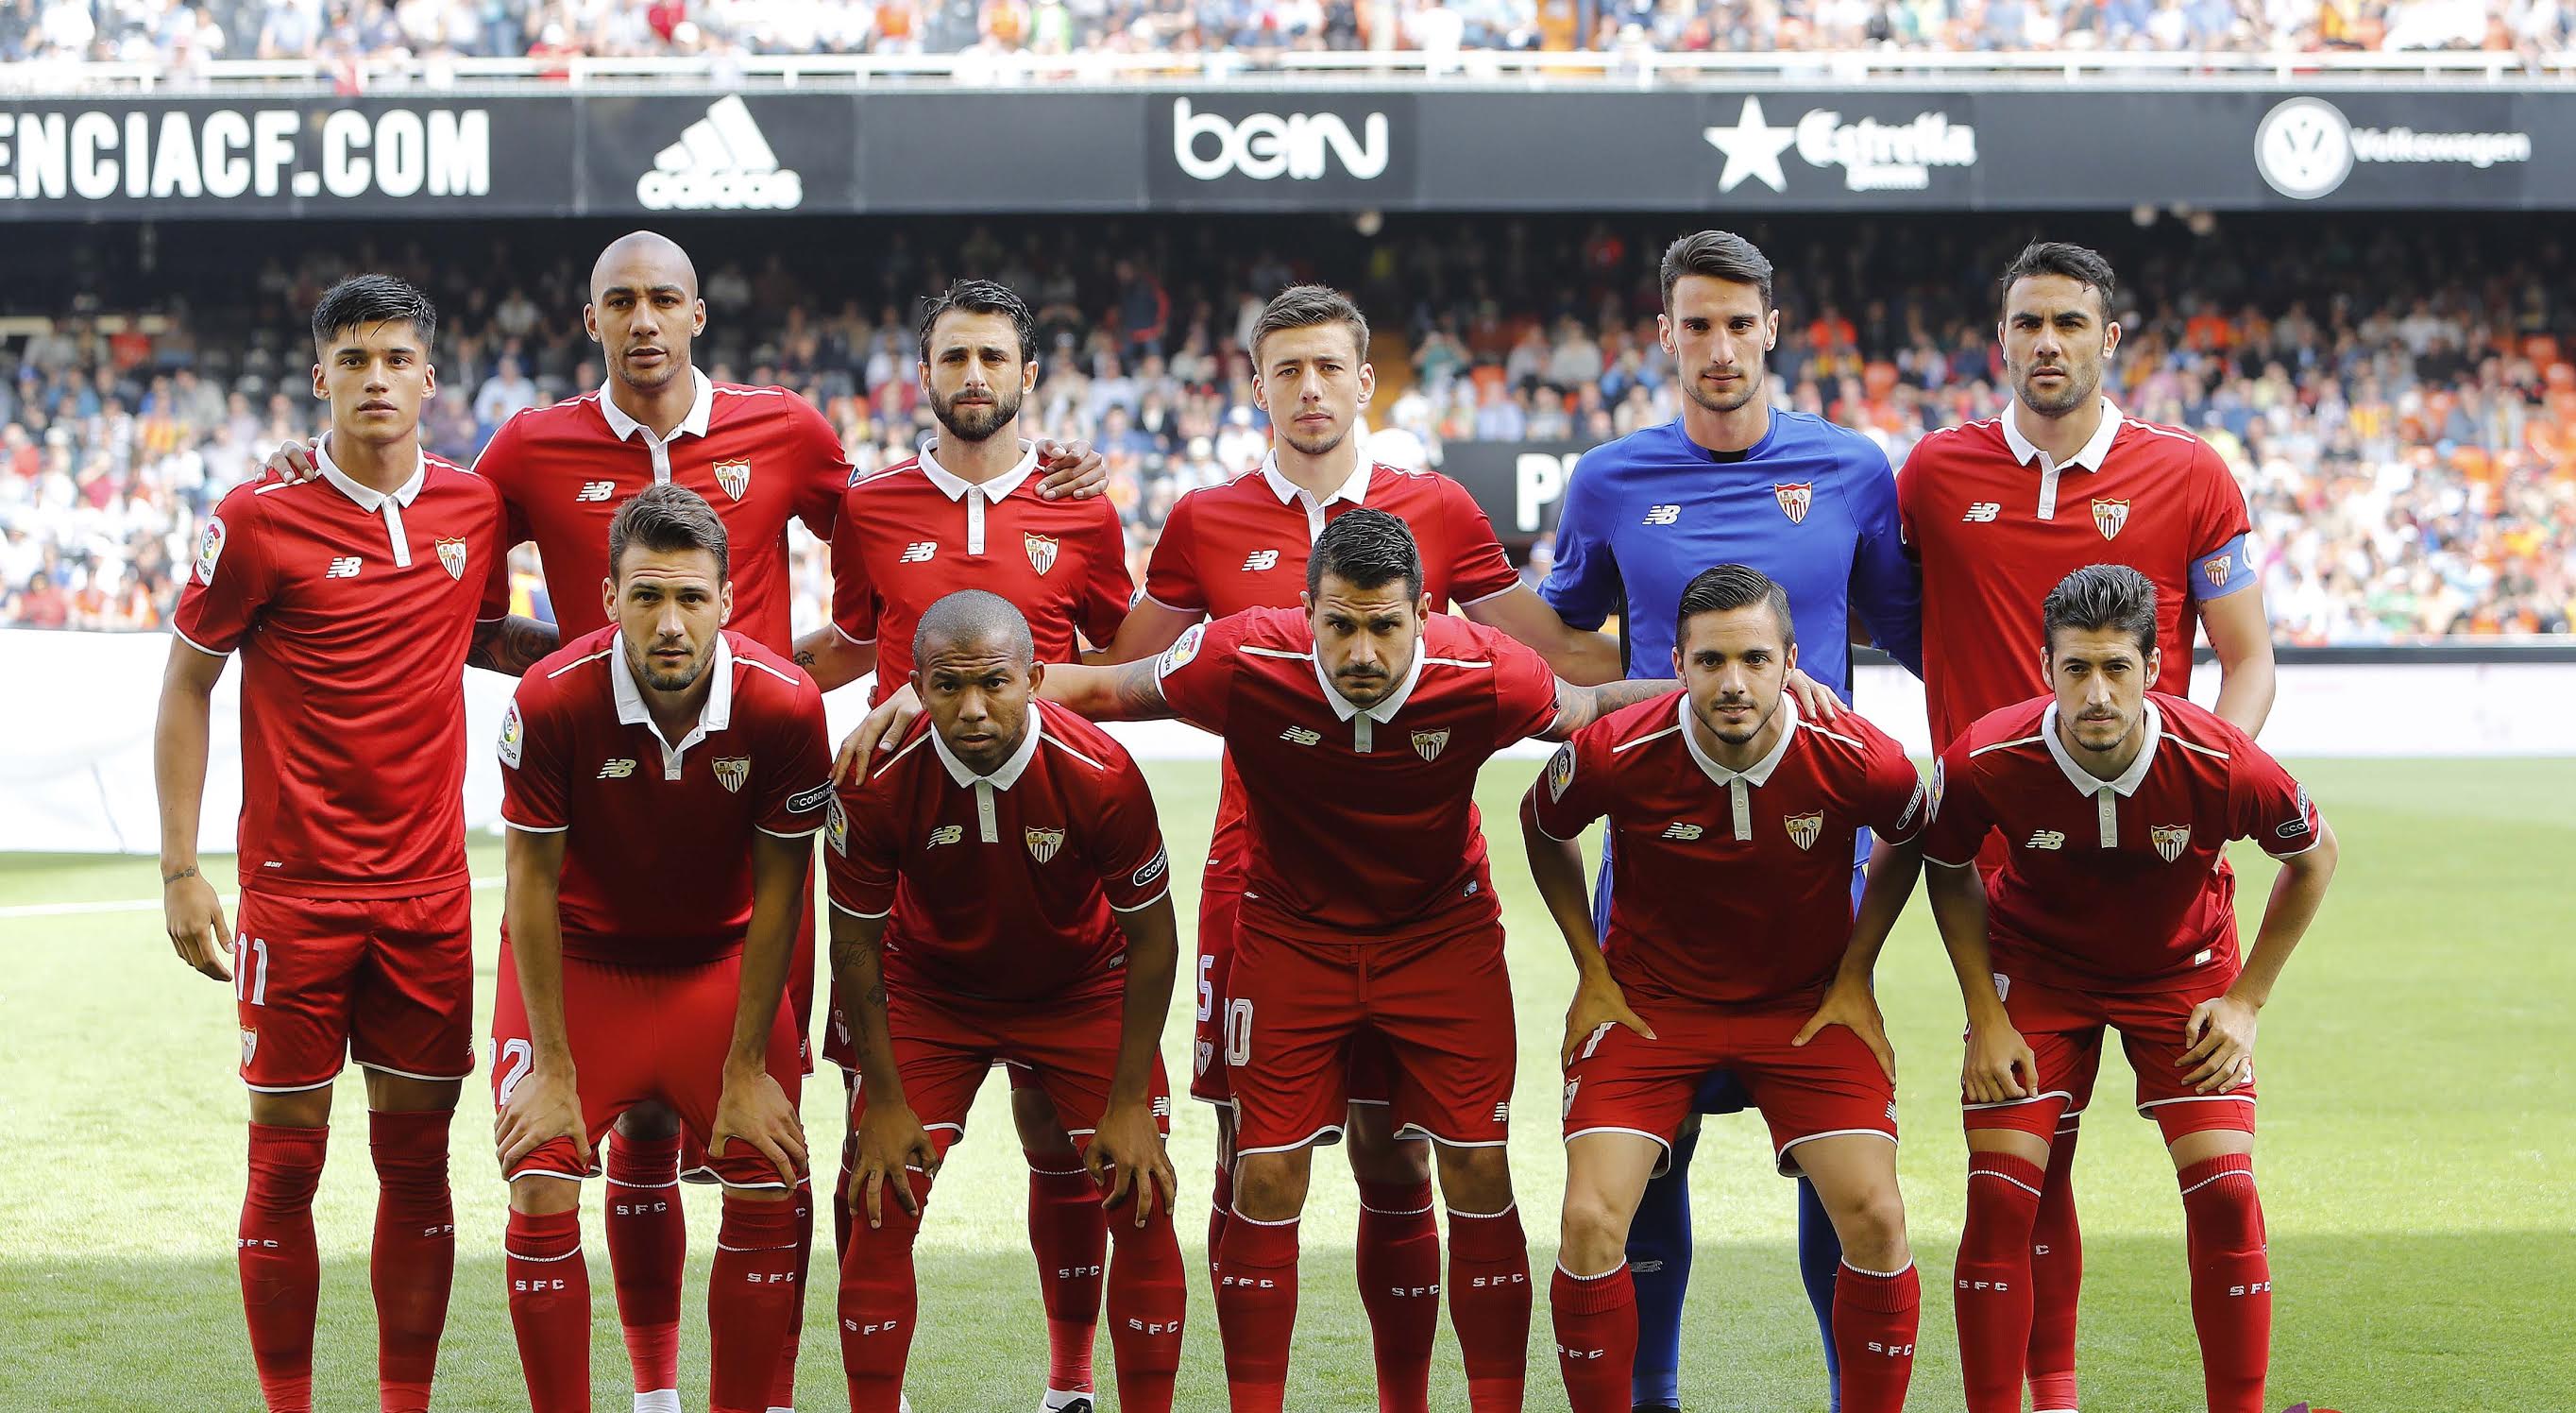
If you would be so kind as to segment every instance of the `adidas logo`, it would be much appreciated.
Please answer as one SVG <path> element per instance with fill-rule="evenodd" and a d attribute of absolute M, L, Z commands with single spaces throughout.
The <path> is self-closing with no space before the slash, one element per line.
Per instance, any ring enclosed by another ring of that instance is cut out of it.
<path fill-rule="evenodd" d="M 649 210 L 791 210 L 802 203 L 802 183 L 797 171 L 784 170 L 742 98 L 730 94 L 716 102 L 672 144 L 656 155 L 654 167 L 637 182 L 637 199 Z"/>

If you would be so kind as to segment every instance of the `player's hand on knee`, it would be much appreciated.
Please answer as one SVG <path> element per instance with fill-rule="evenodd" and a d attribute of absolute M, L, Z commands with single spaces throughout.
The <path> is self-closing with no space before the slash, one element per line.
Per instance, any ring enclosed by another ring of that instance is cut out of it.
<path fill-rule="evenodd" d="M 1961 1087 L 1969 1103 L 1992 1103 L 2035 1097 L 2038 1088 L 2035 1055 L 2018 1031 L 2007 1023 L 1970 1027 Z"/>
<path fill-rule="evenodd" d="M 1793 1039 L 1793 1047 L 1805 1047 L 1816 1034 L 1837 1023 L 1853 1031 L 1870 1050 L 1891 1082 L 1897 1077 L 1892 1048 L 1885 1036 L 1882 1013 L 1866 985 L 1849 985 L 1838 979 L 1826 992 L 1817 1009 Z"/>
<path fill-rule="evenodd" d="M 495 1119 L 495 1143 L 503 1173 L 511 1173 L 531 1152 L 556 1139 L 570 1139 L 579 1163 L 587 1170 L 593 1157 L 573 1077 L 560 1071 L 532 1069 L 510 1088 Z"/>
<path fill-rule="evenodd" d="M 1581 980 L 1569 1008 L 1560 1057 L 1560 1068 L 1569 1067 L 1579 1053 L 1592 1043 L 1595 1036 L 1613 1025 L 1623 1026 L 1649 1041 L 1657 1038 L 1651 1026 L 1629 1007 L 1619 986 L 1605 974 Z"/>
<path fill-rule="evenodd" d="M 1104 458 L 1088 441 L 1078 439 L 1064 444 L 1041 438 L 1036 447 L 1037 460 L 1044 475 L 1039 488 L 1042 496 L 1048 500 L 1093 498 L 1104 493 L 1107 481 Z"/>
<path fill-rule="evenodd" d="M 283 481 L 299 481 L 313 479 L 319 475 L 319 463 L 314 444 L 290 438 L 281 443 L 265 460 L 262 468 L 265 475 Z"/>
<path fill-rule="evenodd" d="M 1848 708 L 1831 689 L 1794 666 L 1783 679 L 1786 690 L 1793 694 L 1803 716 L 1822 722 L 1830 722 Z"/>
<path fill-rule="evenodd" d="M 2228 993 L 2195 1006 L 2185 1026 L 2185 1039 L 2189 1047 L 2176 1063 L 2190 1069 L 2183 1079 L 2199 1093 L 2224 1093 L 2251 1079 L 2258 1010 L 2250 1003 Z"/>
<path fill-rule="evenodd" d="M 234 977 L 225 959 L 225 921 L 222 905 L 213 887 L 192 867 L 165 881 L 165 927 L 180 959 L 199 972 L 217 981 L 231 981 Z"/>
<path fill-rule="evenodd" d="M 760 1154 L 790 1187 L 806 1174 L 809 1160 L 796 1110 L 777 1081 L 764 1070 L 727 1075 L 710 1132 L 709 1155 L 722 1158 L 730 1141 L 744 1141 Z"/>
<path fill-rule="evenodd" d="M 908 1106 L 871 1104 L 855 1128 L 850 1200 L 864 1211 L 870 1229 L 882 1227 L 884 1193 L 889 1186 L 905 1213 L 918 1217 L 921 1209 L 905 1170 L 916 1167 L 928 1178 L 935 1178 L 941 1160 L 929 1135 Z"/>
<path fill-rule="evenodd" d="M 908 682 L 868 714 L 843 742 L 834 761 L 834 781 L 852 786 L 865 780 L 873 754 L 899 741 L 922 712 L 921 700 Z"/>
<path fill-rule="evenodd" d="M 1115 1105 L 1105 1112 L 1084 1154 L 1083 1163 L 1095 1182 L 1107 1182 L 1104 1206 L 1113 1211 L 1133 1200 L 1135 1226 L 1144 1227 L 1157 1209 L 1169 1211 L 1176 1197 L 1176 1176 L 1149 1104 L 1137 1102 Z"/>

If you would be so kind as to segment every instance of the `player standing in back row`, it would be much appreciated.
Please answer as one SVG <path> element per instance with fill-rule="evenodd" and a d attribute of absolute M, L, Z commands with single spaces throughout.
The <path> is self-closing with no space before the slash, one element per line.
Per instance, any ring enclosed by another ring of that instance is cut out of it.
<path fill-rule="evenodd" d="M 308 1411 L 319 1272 L 311 1205 L 324 1160 L 334 1079 L 348 1058 L 364 1067 L 380 1196 L 370 1270 L 379 1324 L 379 1400 L 386 1413 L 426 1409 L 449 1297 L 455 1246 L 448 1164 L 450 1118 L 471 1063 L 473 963 L 461 791 L 465 764 L 463 666 L 518 672 L 553 646 L 545 625 L 504 617 L 500 498 L 488 483 L 424 452 L 417 437 L 421 404 L 435 393 L 433 307 L 415 288 L 388 276 L 361 275 L 334 285 L 313 311 L 313 394 L 331 404 L 316 480 L 236 486 L 209 518 L 177 611 L 155 738 L 166 928 L 183 961 L 236 989 L 241 1075 L 250 1093 L 249 1178 L 235 1253 L 265 1407 L 284 1413 Z M 213 689 L 233 653 L 244 659 L 240 905 L 229 945 L 221 903 L 197 866 Z"/>

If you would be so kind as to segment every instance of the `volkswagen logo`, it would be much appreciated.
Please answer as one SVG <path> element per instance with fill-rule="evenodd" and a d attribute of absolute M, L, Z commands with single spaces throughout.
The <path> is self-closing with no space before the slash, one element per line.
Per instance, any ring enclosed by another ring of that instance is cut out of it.
<path fill-rule="evenodd" d="M 2296 200 L 2314 200 L 2337 190 L 2350 175 L 2355 159 L 2350 123 L 2336 106 L 2311 96 L 2285 100 L 2271 109 L 2259 124 L 2255 138 L 2255 155 L 2259 173 L 2274 190 Z"/>

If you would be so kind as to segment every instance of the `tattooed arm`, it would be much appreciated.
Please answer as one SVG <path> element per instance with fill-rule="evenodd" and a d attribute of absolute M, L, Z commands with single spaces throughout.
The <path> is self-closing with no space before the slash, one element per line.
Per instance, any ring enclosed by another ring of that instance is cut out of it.
<path fill-rule="evenodd" d="M 1055 702 L 1090 720 L 1129 721 L 1168 719 L 1176 714 L 1165 698 L 1156 657 L 1105 667 L 1047 664 L 1037 691 L 1040 697 Z"/>
<path fill-rule="evenodd" d="M 476 624 L 466 664 L 517 677 L 561 646 L 558 626 L 527 617 L 513 615 Z"/>
<path fill-rule="evenodd" d="M 1581 686 L 1560 680 L 1557 685 L 1558 714 L 1555 723 L 1540 735 L 1543 740 L 1566 741 L 1588 724 L 1616 711 L 1673 691 L 1679 684 L 1673 679 L 1623 680 L 1592 686 Z"/>

